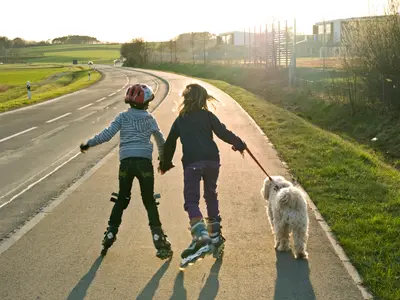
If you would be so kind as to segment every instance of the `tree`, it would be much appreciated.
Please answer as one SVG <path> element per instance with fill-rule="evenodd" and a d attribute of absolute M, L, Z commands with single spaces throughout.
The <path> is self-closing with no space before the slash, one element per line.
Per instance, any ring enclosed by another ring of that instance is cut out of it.
<path fill-rule="evenodd" d="M 123 44 L 121 47 L 120 52 L 122 57 L 126 59 L 125 63 L 124 61 L 124 66 L 136 67 L 145 65 L 148 61 L 148 50 L 146 46 L 146 44 L 143 39 L 135 39 L 131 41 L 133 42 Z"/>
<path fill-rule="evenodd" d="M 18 37 L 14 39 L 13 40 L 13 47 L 16 48 L 20 48 L 25 47 L 27 43 L 26 42 L 24 39 Z"/>
<path fill-rule="evenodd" d="M 72 35 L 67 35 L 69 36 L 58 37 L 52 40 L 52 44 L 93 44 L 101 42 L 96 39 L 98 38 L 88 36 Z"/>
<path fill-rule="evenodd" d="M 348 85 L 349 95 L 351 91 L 353 96 L 349 96 L 350 102 L 355 101 L 360 101 L 360 98 L 365 97 L 365 101 L 378 100 L 382 104 L 390 109 L 395 108 L 400 109 L 400 92 L 397 85 L 400 80 L 400 17 L 398 13 L 399 4 L 399 0 L 388 0 L 388 12 L 383 16 L 374 16 L 363 18 L 355 19 L 347 23 L 343 28 L 343 49 L 341 58 L 344 68 L 348 73 L 348 77 L 353 79 L 352 83 Z"/>

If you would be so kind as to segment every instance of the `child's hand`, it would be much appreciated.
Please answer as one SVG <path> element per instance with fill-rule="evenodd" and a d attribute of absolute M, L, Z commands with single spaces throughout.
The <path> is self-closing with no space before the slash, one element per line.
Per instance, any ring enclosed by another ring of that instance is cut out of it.
<path fill-rule="evenodd" d="M 85 153 L 89 148 L 90 146 L 87 144 L 83 144 L 83 142 L 80 146 L 80 149 L 81 153 Z"/>
<path fill-rule="evenodd" d="M 244 156 L 244 152 L 247 147 L 247 146 L 243 141 L 243 144 L 239 149 L 234 146 L 232 146 L 232 150 L 235 151 L 239 151 L 242 155 L 243 156 Z"/>
<path fill-rule="evenodd" d="M 160 167 L 158 167 L 158 172 L 162 175 L 166 174 L 164 173 L 166 172 L 162 171 Z"/>
<path fill-rule="evenodd" d="M 175 167 L 172 163 L 173 162 L 166 163 L 161 161 L 158 168 L 158 172 L 162 175 L 164 174 L 171 169 Z"/>

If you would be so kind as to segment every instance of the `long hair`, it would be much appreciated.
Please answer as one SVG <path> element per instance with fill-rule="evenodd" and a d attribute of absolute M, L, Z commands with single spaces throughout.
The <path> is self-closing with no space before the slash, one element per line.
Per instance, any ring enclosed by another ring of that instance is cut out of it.
<path fill-rule="evenodd" d="M 204 110 L 208 111 L 208 103 L 210 101 L 214 108 L 213 101 L 217 101 L 213 96 L 209 95 L 206 89 L 202 86 L 198 84 L 188 84 L 182 94 L 184 100 L 180 106 L 179 113 L 180 116 L 183 116 L 191 112 L 197 111 Z"/>

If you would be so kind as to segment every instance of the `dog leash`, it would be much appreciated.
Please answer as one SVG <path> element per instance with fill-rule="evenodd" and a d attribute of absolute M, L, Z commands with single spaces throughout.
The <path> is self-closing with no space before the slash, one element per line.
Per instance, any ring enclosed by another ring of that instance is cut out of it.
<path fill-rule="evenodd" d="M 275 186 L 275 190 L 278 191 L 280 188 L 274 181 L 272 178 L 266 171 L 262 166 L 260 163 L 252 153 L 247 146 L 246 149 L 245 149 L 253 160 L 254 160 L 259 167 L 269 179 Z"/>

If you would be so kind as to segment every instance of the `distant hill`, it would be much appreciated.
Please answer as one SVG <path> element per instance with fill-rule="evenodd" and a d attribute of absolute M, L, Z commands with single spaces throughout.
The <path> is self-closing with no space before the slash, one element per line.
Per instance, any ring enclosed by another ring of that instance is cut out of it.
<path fill-rule="evenodd" d="M 87 63 L 88 61 L 92 61 L 96 64 L 111 64 L 116 59 L 120 58 L 120 44 L 52 44 L 54 45 L 25 47 L 24 48 L 12 49 L 8 52 L 6 56 L 4 54 L 0 54 L 0 62 L 8 63 L 15 62 L 46 63 L 72 63 L 73 60 L 78 60 L 79 63 Z"/>

